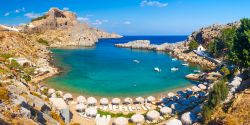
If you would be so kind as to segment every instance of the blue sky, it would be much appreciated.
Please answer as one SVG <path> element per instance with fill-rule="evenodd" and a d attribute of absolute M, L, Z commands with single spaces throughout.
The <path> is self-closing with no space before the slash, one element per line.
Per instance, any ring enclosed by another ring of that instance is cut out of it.
<path fill-rule="evenodd" d="M 115 32 L 122 35 L 187 35 L 203 26 L 207 26 L 211 24 L 222 24 L 239 20 L 244 17 L 250 17 L 250 0 L 0 0 L 0 24 L 16 25 L 29 22 L 31 18 L 41 15 L 51 7 L 57 7 L 61 9 L 68 9 L 76 13 L 80 21 L 86 21 L 91 25 L 105 30 L 111 32 Z"/>

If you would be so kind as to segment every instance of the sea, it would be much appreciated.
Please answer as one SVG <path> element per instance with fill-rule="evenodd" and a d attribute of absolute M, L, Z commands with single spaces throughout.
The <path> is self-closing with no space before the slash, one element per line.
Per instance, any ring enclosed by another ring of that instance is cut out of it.
<path fill-rule="evenodd" d="M 129 96 L 131 97 L 152 95 L 181 88 L 195 84 L 184 77 L 195 70 L 201 69 L 198 65 L 181 66 L 184 62 L 181 60 L 174 61 L 168 53 L 164 52 L 159 52 L 148 50 L 142 50 L 126 48 L 118 48 L 113 45 L 117 43 L 124 43 L 135 40 L 150 40 L 151 44 L 173 43 L 185 40 L 188 36 L 125 36 L 121 38 L 109 39 L 100 39 L 94 47 L 88 48 L 81 47 L 77 48 L 69 48 L 51 49 L 53 58 L 54 65 L 62 68 L 62 73 L 61 73 L 44 81 L 47 85 L 57 89 L 78 94 L 81 94 L 93 96 L 118 97 L 125 97 Z M 174 67 L 180 68 L 178 71 L 170 71 Z M 161 70 L 161 72 L 157 72 L 153 69 L 157 67 Z"/>

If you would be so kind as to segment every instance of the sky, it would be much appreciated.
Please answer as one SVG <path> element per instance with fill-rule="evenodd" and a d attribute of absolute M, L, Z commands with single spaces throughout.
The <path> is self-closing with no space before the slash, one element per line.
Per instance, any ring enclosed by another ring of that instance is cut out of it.
<path fill-rule="evenodd" d="M 57 8 L 71 11 L 77 14 L 79 21 L 88 23 L 92 26 L 102 29 L 109 32 L 114 32 L 123 35 L 188 35 L 204 26 L 208 26 L 212 24 L 225 24 L 231 22 L 237 21 L 245 17 L 250 19 L 250 0 L 0 0 L 0 24 L 9 25 L 18 25 L 28 23 L 31 19 L 42 15 L 52 7 L 57 7 Z"/>

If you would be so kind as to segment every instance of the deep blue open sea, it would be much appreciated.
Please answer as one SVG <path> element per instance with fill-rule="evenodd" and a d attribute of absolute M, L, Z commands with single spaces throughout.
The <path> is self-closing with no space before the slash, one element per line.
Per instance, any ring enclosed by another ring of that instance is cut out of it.
<path fill-rule="evenodd" d="M 97 43 L 95 47 L 91 48 L 58 49 L 52 49 L 54 61 L 55 65 L 63 68 L 63 73 L 57 76 L 47 79 L 46 83 L 55 88 L 71 92 L 96 96 L 118 96 L 122 97 L 129 96 L 143 96 L 150 95 L 188 86 L 192 84 L 189 80 L 185 79 L 185 75 L 186 75 L 192 72 L 199 67 L 193 66 L 186 67 L 181 65 L 183 62 L 179 60 L 175 61 L 170 60 L 173 59 L 167 54 L 168 53 L 142 50 L 134 50 L 126 48 L 117 48 L 113 45 L 117 43 L 122 43 L 134 40 L 149 40 L 155 44 L 160 44 L 166 42 L 172 43 L 184 40 L 188 37 L 186 36 L 127 36 L 117 39 L 102 39 Z M 180 71 L 173 72 L 169 69 L 173 67 L 179 67 Z M 163 72 L 155 72 L 153 67 L 159 67 Z M 139 59 L 140 63 L 132 62 Z"/>

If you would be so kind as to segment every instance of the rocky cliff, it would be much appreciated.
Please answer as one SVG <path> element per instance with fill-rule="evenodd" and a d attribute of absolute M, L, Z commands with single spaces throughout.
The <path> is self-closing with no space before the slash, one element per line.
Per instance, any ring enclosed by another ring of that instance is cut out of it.
<path fill-rule="evenodd" d="M 118 38 L 122 36 L 118 35 L 117 35 L 113 33 L 108 33 L 104 31 L 91 27 L 87 24 L 85 23 L 81 23 L 77 21 L 77 16 L 73 13 L 69 11 L 66 11 L 60 10 L 56 8 L 51 8 L 46 14 L 40 17 L 33 19 L 32 20 L 29 24 L 25 25 L 19 27 L 20 32 L 23 32 L 30 35 L 33 40 L 37 40 L 41 38 L 47 41 L 50 47 L 55 47 L 76 46 L 92 46 L 101 38 Z"/>
<path fill-rule="evenodd" d="M 207 27 L 203 27 L 197 31 L 194 32 L 189 36 L 187 41 L 190 41 L 195 40 L 200 44 L 202 44 L 206 46 L 209 42 L 218 36 L 223 29 L 234 27 L 238 27 L 240 24 L 239 22 L 235 22 L 233 23 L 229 23 L 225 25 L 217 25 L 215 24 Z"/>

